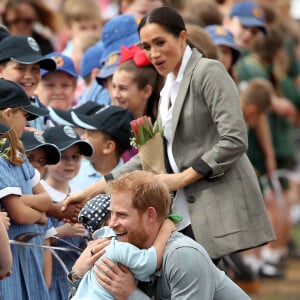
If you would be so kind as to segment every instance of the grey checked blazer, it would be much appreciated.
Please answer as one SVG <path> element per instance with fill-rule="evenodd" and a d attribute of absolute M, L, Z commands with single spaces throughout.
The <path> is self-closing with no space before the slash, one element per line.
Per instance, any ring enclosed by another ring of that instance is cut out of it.
<path fill-rule="evenodd" d="M 247 132 L 239 101 L 238 91 L 233 81 L 224 68 L 222 64 L 217 61 L 204 58 L 198 51 L 194 49 L 185 71 L 173 109 L 172 124 L 174 137 L 172 146 L 174 158 L 180 171 L 192 167 L 199 172 L 205 174 L 206 178 L 198 181 L 184 188 L 186 198 L 189 203 L 192 226 L 196 239 L 208 252 L 212 258 L 218 258 L 233 252 L 255 247 L 266 243 L 275 239 L 275 235 L 266 210 L 254 170 L 245 153 L 247 149 Z M 126 172 L 141 168 L 138 155 L 112 174 L 114 178 Z M 160 124 L 160 115 L 157 120 Z"/>

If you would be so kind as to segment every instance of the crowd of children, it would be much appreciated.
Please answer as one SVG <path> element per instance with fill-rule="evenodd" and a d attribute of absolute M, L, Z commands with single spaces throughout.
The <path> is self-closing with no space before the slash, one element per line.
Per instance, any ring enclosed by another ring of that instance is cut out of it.
<path fill-rule="evenodd" d="M 221 1 L 189 0 L 185 1 L 157 0 L 84 1 L 80 0 L 54 1 L 53 6 L 41 0 L 9 0 L 0 15 L 4 27 L 0 27 L 0 147 L 0 238 L 1 242 L 0 278 L 0 299 L 38 299 L 67 300 L 69 292 L 67 273 L 88 241 L 90 235 L 75 218 L 83 205 L 71 202 L 62 212 L 63 201 L 69 196 L 104 178 L 110 179 L 111 174 L 139 152 L 130 145 L 130 121 L 144 115 L 149 116 L 154 124 L 158 115 L 162 88 L 165 83 L 165 76 L 158 72 L 160 61 L 154 66 L 146 55 L 149 45 L 140 45 L 139 22 L 150 10 L 167 5 L 178 11 L 185 19 L 189 47 L 196 48 L 208 58 L 219 60 L 239 90 L 240 103 L 248 133 L 248 147 L 247 154 L 256 173 L 268 213 L 276 234 L 276 240 L 264 246 L 224 257 L 218 266 L 226 271 L 236 273 L 232 276 L 243 288 L 258 292 L 260 277 L 280 278 L 285 277 L 283 263 L 288 255 L 292 228 L 291 207 L 298 207 L 298 182 L 293 181 L 290 175 L 298 166 L 296 135 L 299 124 L 300 98 L 300 44 L 299 23 L 289 15 L 289 8 L 278 1 L 271 6 L 264 0 L 237 1 Z M 29 241 L 18 244 L 19 234 L 36 233 Z M 161 38 L 156 41 L 156 47 L 162 47 L 165 41 Z M 72 224 L 65 223 L 64 219 L 73 220 Z M 245 284 L 253 284 L 252 288 Z"/>

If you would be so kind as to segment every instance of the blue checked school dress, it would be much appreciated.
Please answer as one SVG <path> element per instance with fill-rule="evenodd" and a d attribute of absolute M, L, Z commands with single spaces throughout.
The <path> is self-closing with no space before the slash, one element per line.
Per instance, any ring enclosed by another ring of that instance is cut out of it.
<path fill-rule="evenodd" d="M 4 280 L 0 280 L 0 291 L 2 299 L 9 300 L 49 300 L 49 296 L 43 275 L 43 249 L 38 247 L 31 247 L 15 245 L 11 245 L 13 261 L 12 266 L 12 275 Z M 35 171 L 26 158 L 22 165 L 15 165 L 0 156 L 0 199 L 9 195 L 15 195 L 32 194 L 32 186 L 39 182 L 39 175 L 35 175 Z M 10 240 L 21 233 L 30 232 L 36 232 L 41 234 L 32 239 L 30 242 L 39 245 L 43 245 L 44 235 L 47 228 L 36 224 L 19 224 L 11 220 L 11 224 L 8 233 Z"/>
<path fill-rule="evenodd" d="M 70 289 L 67 278 L 67 274 L 64 269 L 60 262 L 53 256 L 52 275 L 51 285 L 49 291 L 49 295 L 51 300 L 67 300 Z M 62 241 L 56 241 L 52 246 L 65 248 L 69 248 L 70 251 L 63 251 L 57 250 L 56 253 L 63 262 L 66 268 L 70 271 L 79 256 L 80 252 L 71 251 L 72 247 L 68 245 Z M 51 194 L 52 201 L 57 203 L 63 201 L 68 195 L 56 190 L 43 180 L 42 179 L 41 183 L 50 196 Z M 70 243 L 79 248 L 86 244 L 86 239 L 81 237 L 67 237 L 62 239 Z M 57 227 L 62 226 L 66 223 L 53 218 L 48 218 L 48 227 Z M 73 185 L 70 185 L 70 194 L 72 194 L 79 191 L 79 189 Z"/>

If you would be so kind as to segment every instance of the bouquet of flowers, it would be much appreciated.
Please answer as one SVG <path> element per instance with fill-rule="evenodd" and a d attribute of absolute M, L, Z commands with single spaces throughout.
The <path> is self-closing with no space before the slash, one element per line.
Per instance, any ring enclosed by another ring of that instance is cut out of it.
<path fill-rule="evenodd" d="M 157 174 L 165 172 L 165 166 L 164 159 L 162 138 L 163 134 L 163 130 L 159 127 L 157 123 L 153 126 L 150 117 L 144 116 L 130 122 L 132 135 L 130 139 L 130 144 L 138 149 L 143 169 L 150 172 Z"/>

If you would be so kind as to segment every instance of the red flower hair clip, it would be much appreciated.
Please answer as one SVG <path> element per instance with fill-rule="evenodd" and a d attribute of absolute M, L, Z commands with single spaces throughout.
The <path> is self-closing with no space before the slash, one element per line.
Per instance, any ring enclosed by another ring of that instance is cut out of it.
<path fill-rule="evenodd" d="M 147 58 L 143 50 L 139 47 L 135 45 L 131 46 L 128 49 L 126 46 L 122 45 L 121 47 L 120 60 L 119 64 L 131 59 L 133 60 L 136 66 L 141 67 L 146 66 L 151 64 L 150 60 Z"/>

